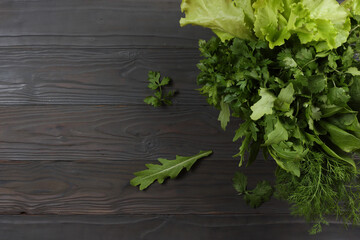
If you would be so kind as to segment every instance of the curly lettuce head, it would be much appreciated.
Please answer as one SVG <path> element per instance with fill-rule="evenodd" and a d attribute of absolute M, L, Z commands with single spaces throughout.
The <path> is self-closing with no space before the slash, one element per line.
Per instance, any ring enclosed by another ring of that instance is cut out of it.
<path fill-rule="evenodd" d="M 180 25 L 184 26 L 188 24 L 198 25 L 212 29 L 219 37 L 223 41 L 237 37 L 243 39 L 254 39 L 255 37 L 268 41 L 270 49 L 281 45 L 292 36 L 296 35 L 302 44 L 309 44 L 315 46 L 318 52 L 336 48 L 342 45 L 347 39 L 351 28 L 350 19 L 351 12 L 355 12 L 359 11 L 359 0 L 349 0 L 344 4 L 340 5 L 336 0 L 182 0 L 181 9 L 185 14 L 185 18 L 181 18 Z"/>

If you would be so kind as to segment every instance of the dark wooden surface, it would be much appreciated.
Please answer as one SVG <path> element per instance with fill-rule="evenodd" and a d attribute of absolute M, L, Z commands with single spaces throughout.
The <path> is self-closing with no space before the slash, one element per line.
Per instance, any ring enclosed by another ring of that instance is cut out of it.
<path fill-rule="evenodd" d="M 222 131 L 217 120 L 218 111 L 209 107 L 196 90 L 196 64 L 200 58 L 197 48 L 198 39 L 208 39 L 211 35 L 210 31 L 197 27 L 180 28 L 178 23 L 180 16 L 180 0 L 31 0 L 7 0 L 0 3 L 0 239 L 48 240 L 57 239 L 95 240 L 120 239 L 207 239 L 358 239 L 360 229 L 355 226 L 346 231 L 336 219 L 315 238 L 306 234 L 310 224 L 289 215 L 288 204 L 274 199 L 256 210 L 249 208 L 231 187 L 231 177 L 237 169 L 237 160 L 232 158 L 238 147 L 238 143 L 232 143 L 233 131 L 241 121 L 233 119 L 226 132 Z M 175 154 L 190 155 L 209 148 L 215 152 L 212 156 L 198 162 L 189 173 L 182 173 L 178 180 L 167 181 L 162 185 L 155 184 L 143 193 L 128 184 L 133 172 L 144 169 L 144 163 L 154 162 L 158 157 L 174 158 Z M 143 99 L 152 92 L 146 88 L 148 70 L 158 70 L 174 79 L 173 87 L 179 91 L 174 106 L 157 109 L 144 105 Z M 263 178 L 273 182 L 274 163 L 260 159 L 246 171 L 252 185 Z"/>

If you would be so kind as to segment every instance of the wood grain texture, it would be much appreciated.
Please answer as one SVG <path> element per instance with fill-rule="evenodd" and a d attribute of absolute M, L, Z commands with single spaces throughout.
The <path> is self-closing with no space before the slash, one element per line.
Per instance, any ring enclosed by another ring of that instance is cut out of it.
<path fill-rule="evenodd" d="M 240 120 L 234 119 L 225 133 L 222 129 L 217 119 L 218 111 L 210 107 L 181 106 L 155 109 L 149 106 L 87 106 L 39 105 L 37 106 L 22 106 L 0 107 L 0 159 L 5 160 L 102 160 L 144 160 L 148 161 L 161 157 L 172 157 L 176 154 L 192 155 L 202 150 L 212 149 L 215 153 L 213 158 L 228 160 L 238 152 L 239 143 L 232 143 L 234 132 L 238 125 Z"/>
<path fill-rule="evenodd" d="M 198 72 L 196 65 L 201 57 L 198 49 L 184 49 L 180 51 L 176 49 L 29 49 L 0 49 L 0 105 L 25 104 L 105 104 L 147 105 L 143 102 L 145 97 L 154 94 L 151 90 L 147 88 L 148 83 L 147 76 L 148 71 L 159 71 L 165 76 L 170 76 L 173 80 L 173 86 L 166 89 L 175 89 L 179 92 L 174 99 L 174 105 L 207 105 L 205 98 L 200 96 L 195 89 L 199 88 L 196 84 L 196 76 Z"/>
<path fill-rule="evenodd" d="M 187 215 L 134 215 L 130 216 L 56 216 L 51 217 L 35 216 L 0 216 L 0 230 L 3 238 L 9 240 L 15 239 L 30 240 L 52 240 L 75 239 L 98 240 L 151 240 L 155 239 L 160 240 L 181 240 L 185 239 L 196 240 L 222 240 L 226 239 L 267 240 L 301 240 L 305 239 L 310 240 L 340 240 L 357 239 L 360 233 L 360 227 L 351 227 L 347 230 L 344 229 L 343 225 L 333 220 L 329 226 L 325 226 L 323 232 L 315 236 L 310 236 L 307 232 L 310 226 L 299 219 L 293 217 L 280 215 L 274 215 L 270 217 L 262 215 L 253 216 L 247 215 L 239 215 L 219 216 L 209 215 L 205 216 Z"/>
<path fill-rule="evenodd" d="M 134 177 L 133 172 L 145 169 L 145 163 L 151 163 L 147 161 L 38 161 L 0 161 L 0 214 L 25 214 L 32 215 L 57 214 L 61 215 L 84 214 L 90 215 L 119 214 L 244 214 L 276 214 L 289 212 L 287 204 L 277 200 L 272 201 L 255 210 L 245 204 L 242 198 L 238 196 L 232 186 L 231 179 L 237 169 L 237 161 L 216 160 L 207 158 L 197 163 L 190 173 L 183 173 L 179 179 L 169 180 L 163 185 L 155 183 L 145 191 L 140 191 L 129 184 L 130 179 Z M 259 161 L 255 166 L 246 170 L 253 187 L 258 180 L 273 179 L 274 163 L 270 161 Z"/>
<path fill-rule="evenodd" d="M 196 47 L 199 38 L 207 38 L 212 35 L 209 30 L 198 27 L 192 27 L 180 28 L 179 21 L 182 15 L 180 11 L 181 0 L 140 0 L 136 1 L 126 0 L 89 0 L 85 1 L 81 0 L 43 0 L 27 1 L 9 0 L 0 2 L 0 47 L 42 47 L 46 46 L 57 47 L 124 47 L 129 48 L 144 47 L 148 48 L 159 47 L 165 48 L 170 47 L 192 48 Z"/>

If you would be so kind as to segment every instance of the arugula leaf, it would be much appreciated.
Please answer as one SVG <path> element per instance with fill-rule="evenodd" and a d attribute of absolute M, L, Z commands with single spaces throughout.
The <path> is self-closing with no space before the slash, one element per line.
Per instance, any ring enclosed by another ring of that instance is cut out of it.
<path fill-rule="evenodd" d="M 325 121 L 321 121 L 320 124 L 329 134 L 329 139 L 342 150 L 345 152 L 349 153 L 354 152 L 360 149 L 360 139 L 355 136 L 352 134 L 347 132 L 336 126 Z"/>
<path fill-rule="evenodd" d="M 176 178 L 177 176 L 182 170 L 184 167 L 188 171 L 198 159 L 208 156 L 213 153 L 210 151 L 200 151 L 200 153 L 193 156 L 187 157 L 179 156 L 177 155 L 175 160 L 169 160 L 162 158 L 157 159 L 162 165 L 150 164 L 145 164 L 148 169 L 141 171 L 133 173 L 136 177 L 131 180 L 130 183 L 133 187 L 139 185 L 139 189 L 142 190 L 146 189 L 149 186 L 156 180 L 161 184 L 163 183 L 165 179 L 169 177 L 172 179 Z"/>
<path fill-rule="evenodd" d="M 165 104 L 166 105 L 172 105 L 172 103 L 171 99 L 174 95 L 175 93 L 174 91 L 170 91 L 166 93 L 163 92 L 162 88 L 170 83 L 171 79 L 167 77 L 160 79 L 161 77 L 160 73 L 158 72 L 149 71 L 148 76 L 148 80 L 150 83 L 148 84 L 148 88 L 149 88 L 156 91 L 153 96 L 149 96 L 144 99 L 144 102 L 155 107 L 159 107 Z"/>

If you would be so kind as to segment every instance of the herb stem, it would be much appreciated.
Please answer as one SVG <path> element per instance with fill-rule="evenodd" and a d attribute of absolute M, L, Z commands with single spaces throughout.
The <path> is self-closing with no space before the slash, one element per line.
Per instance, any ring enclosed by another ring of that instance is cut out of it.
<path fill-rule="evenodd" d="M 322 170 L 321 172 L 322 169 L 320 165 L 319 170 L 319 175 L 317 184 L 316 189 L 312 197 L 309 202 L 311 202 L 313 200 L 317 193 L 319 188 L 322 174 Z"/>
<path fill-rule="evenodd" d="M 352 28 L 350 32 L 349 31 L 349 35 L 351 35 L 351 33 L 355 30 L 360 27 L 360 25 L 355 26 L 357 27 Z"/>

